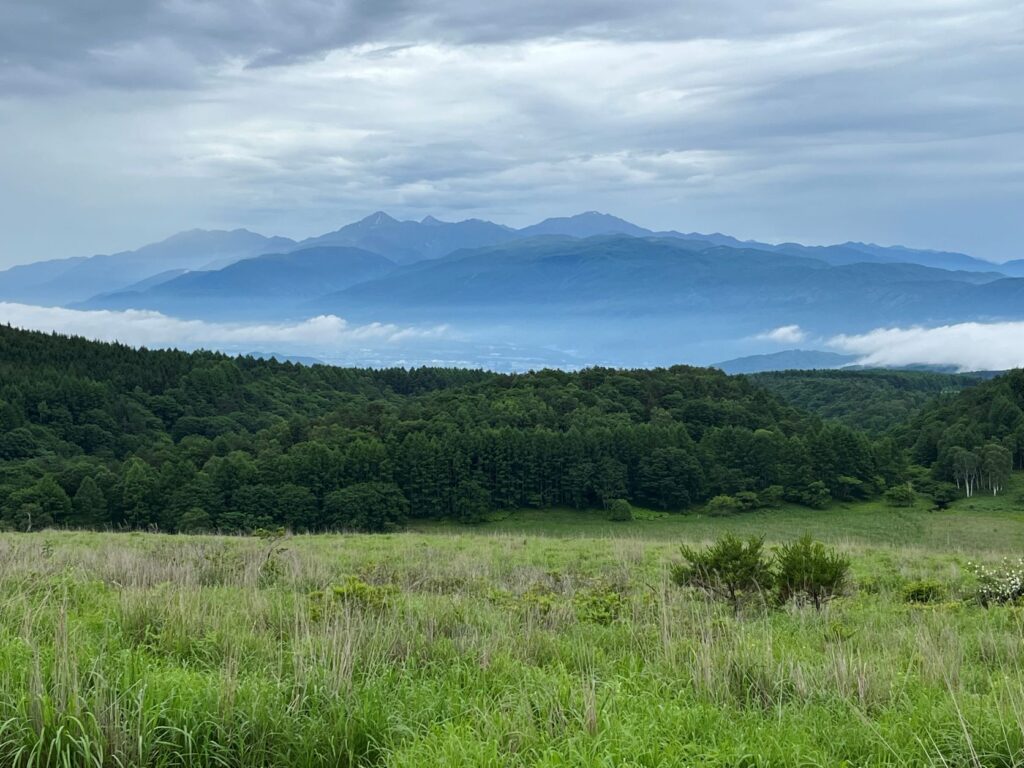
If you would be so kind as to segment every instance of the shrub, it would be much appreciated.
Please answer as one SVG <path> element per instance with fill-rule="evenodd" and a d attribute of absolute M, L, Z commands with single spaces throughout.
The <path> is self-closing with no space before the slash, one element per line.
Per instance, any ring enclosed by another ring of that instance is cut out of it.
<path fill-rule="evenodd" d="M 959 498 L 960 494 L 956 487 L 951 484 L 941 484 L 936 487 L 932 494 L 933 501 L 935 510 L 946 510 L 952 502 Z"/>
<path fill-rule="evenodd" d="M 673 567 L 671 577 L 674 583 L 699 589 L 711 596 L 728 601 L 732 605 L 734 612 L 738 612 L 742 600 L 749 595 L 770 589 L 773 583 L 773 574 L 769 558 L 764 554 L 763 537 L 753 537 L 745 542 L 734 535 L 727 533 L 722 536 L 712 545 L 702 550 L 696 550 L 684 545 L 680 551 L 686 562 Z"/>
<path fill-rule="evenodd" d="M 799 497 L 800 503 L 806 506 L 817 509 L 823 509 L 827 507 L 831 500 L 831 496 L 828 488 L 824 482 L 820 481 L 815 481 L 810 483 L 800 492 Z"/>
<path fill-rule="evenodd" d="M 750 491 L 740 491 L 733 496 L 743 511 L 750 511 L 758 509 L 762 506 L 761 501 L 757 493 Z"/>
<path fill-rule="evenodd" d="M 736 514 L 743 510 L 740 502 L 732 496 L 724 495 L 718 495 L 713 498 L 707 503 L 706 510 L 709 515 L 714 516 L 728 516 Z"/>
<path fill-rule="evenodd" d="M 1001 604 L 1015 602 L 1024 596 L 1024 557 L 1014 561 L 1005 558 L 998 567 L 990 567 L 978 564 L 968 563 L 968 568 L 976 576 L 978 583 L 976 593 L 977 598 L 982 605 L 987 607 L 991 604 Z"/>
<path fill-rule="evenodd" d="M 847 475 L 839 475 L 836 479 L 834 484 L 835 494 L 838 498 L 845 500 L 850 500 L 856 498 L 863 498 L 866 493 L 865 483 L 858 478 Z"/>
<path fill-rule="evenodd" d="M 944 585 L 936 581 L 930 580 L 917 580 L 905 584 L 902 591 L 904 601 L 908 603 L 923 604 L 938 602 L 944 599 L 946 591 Z"/>
<path fill-rule="evenodd" d="M 527 610 L 543 616 L 548 615 L 558 602 L 557 595 L 551 587 L 543 583 L 536 583 L 520 595 L 519 600 L 519 605 Z"/>
<path fill-rule="evenodd" d="M 627 500 L 623 499 L 615 499 L 611 501 L 609 509 L 609 520 L 616 522 L 627 522 L 633 520 L 633 511 L 631 506 Z"/>
<path fill-rule="evenodd" d="M 620 618 L 627 603 L 626 599 L 618 590 L 606 585 L 579 590 L 573 595 L 573 602 L 578 620 L 603 625 L 608 625 Z"/>
<path fill-rule="evenodd" d="M 385 607 L 390 603 L 397 593 L 397 588 L 393 585 L 374 585 L 366 582 L 354 575 L 348 575 L 340 584 L 332 586 L 326 591 L 311 592 L 308 596 L 313 603 L 314 609 L 313 615 L 318 618 L 323 615 L 323 609 L 333 602 L 362 609 L 380 609 Z"/>
<path fill-rule="evenodd" d="M 781 506 L 784 496 L 784 488 L 780 485 L 771 485 L 764 489 L 758 494 L 760 506 L 763 507 L 776 508 Z"/>
<path fill-rule="evenodd" d="M 848 558 L 812 539 L 809 534 L 790 544 L 780 547 L 777 556 L 778 569 L 777 580 L 780 598 L 783 602 L 795 598 L 808 599 L 818 611 L 824 603 L 844 591 L 847 585 L 850 562 Z"/>
<path fill-rule="evenodd" d="M 916 499 L 916 495 L 911 485 L 907 483 L 893 486 L 889 488 L 885 491 L 884 498 L 887 505 L 893 507 L 910 507 L 914 506 Z"/>

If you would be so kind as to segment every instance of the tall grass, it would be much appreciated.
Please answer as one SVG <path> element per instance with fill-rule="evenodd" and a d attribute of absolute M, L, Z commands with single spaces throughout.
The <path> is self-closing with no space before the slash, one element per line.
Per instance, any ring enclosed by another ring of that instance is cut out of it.
<path fill-rule="evenodd" d="M 971 585 L 956 551 L 846 544 L 854 563 L 856 590 L 819 613 L 810 608 L 750 609 L 740 614 L 671 585 L 666 570 L 675 553 L 674 542 L 633 538 L 569 538 L 441 533 L 291 538 L 268 560 L 266 543 L 248 539 L 47 532 L 0 537 L 0 765 L 7 766 L 767 766 L 1024 766 L 1024 614 L 1014 606 L 986 610 L 967 599 Z M 903 583 L 917 579 L 940 581 L 949 599 L 939 604 L 914 605 L 903 602 Z"/>

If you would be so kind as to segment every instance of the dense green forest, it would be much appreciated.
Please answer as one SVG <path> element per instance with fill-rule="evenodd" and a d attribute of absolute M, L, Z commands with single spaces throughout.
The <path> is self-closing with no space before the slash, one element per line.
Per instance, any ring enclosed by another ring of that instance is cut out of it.
<path fill-rule="evenodd" d="M 155 351 L 0 327 L 0 519 L 5 527 L 24 531 L 49 525 L 235 531 L 277 526 L 310 531 L 333 529 L 386 530 L 411 517 L 477 521 L 493 509 L 554 506 L 597 507 L 620 498 L 653 508 L 678 511 L 726 494 L 741 508 L 771 505 L 782 499 L 822 508 L 832 499 L 874 496 L 916 475 L 907 458 L 937 467 L 937 478 L 975 486 L 996 477 L 1004 459 L 1020 462 L 1024 448 L 1021 373 L 1008 376 L 936 404 L 891 437 L 873 438 L 851 427 L 810 416 L 745 378 L 691 366 L 629 371 L 594 368 L 572 373 L 548 370 L 515 375 L 438 368 L 372 370 L 300 365 L 204 352 Z M 953 448 L 977 456 L 978 468 L 969 478 L 960 471 L 965 460 Z"/>
<path fill-rule="evenodd" d="M 932 467 L 933 475 L 953 481 L 959 489 L 969 496 L 979 491 L 997 493 L 1005 487 L 1008 474 L 1014 468 L 1024 468 L 1024 370 L 1017 369 L 965 391 L 954 398 L 939 398 L 933 401 L 911 420 L 896 430 L 899 442 L 909 448 L 911 460 L 919 464 Z"/>
<path fill-rule="evenodd" d="M 965 389 L 994 377 L 992 373 L 968 373 L 962 374 L 907 370 L 861 369 L 841 369 L 837 370 L 790 370 L 748 374 L 748 378 L 758 386 L 769 390 L 790 404 L 826 419 L 835 419 L 849 426 L 879 435 L 908 420 L 938 396 L 951 397 Z"/>

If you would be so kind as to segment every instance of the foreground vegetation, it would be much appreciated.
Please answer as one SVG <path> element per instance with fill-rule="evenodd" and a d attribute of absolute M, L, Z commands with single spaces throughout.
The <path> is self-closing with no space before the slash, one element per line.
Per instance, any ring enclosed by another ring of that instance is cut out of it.
<path fill-rule="evenodd" d="M 0 328 L 0 527 L 25 533 L 0 533 L 0 765 L 72 767 L 286 766 L 1024 766 L 1024 560 L 1024 484 L 1011 470 L 1024 465 L 1024 371 L 922 401 L 937 379 L 872 376 L 824 381 L 843 395 L 845 424 L 801 411 L 747 380 L 704 369 L 546 371 L 512 376 L 442 369 L 376 371 L 303 366 L 201 353 L 157 352 Z M 867 408 L 873 387 L 877 399 L 906 384 L 905 421 L 883 429 L 887 408 Z M 814 400 L 823 382 L 782 377 L 791 398 Z M 287 535 L 284 531 L 399 530 L 381 535 Z M 247 537 L 179 536 L 140 531 L 253 532 Z M 73 528 L 116 528 L 130 533 L 82 533 Z M 860 409 L 871 423 L 849 426 Z"/>
<path fill-rule="evenodd" d="M 486 530 L 268 539 L 56 532 L 0 535 L 0 765 L 102 766 L 679 766 L 1024 766 L 1024 614 L 1012 605 L 981 607 L 969 561 L 991 562 L 1020 544 L 1007 539 L 1008 524 L 989 527 L 1003 511 L 965 505 L 939 513 L 911 509 L 889 513 L 952 532 L 948 545 L 928 534 L 929 545 L 893 546 L 885 529 L 861 526 L 857 516 L 875 511 L 836 508 L 823 512 L 852 569 L 846 594 L 821 606 L 751 602 L 739 610 L 672 582 L 681 563 L 680 538 L 695 546 L 710 533 L 759 522 L 767 551 L 798 536 L 797 511 L 710 520 L 693 516 L 671 536 L 652 537 L 651 519 L 615 524 L 617 536 L 543 536 Z M 611 525 L 600 518 L 582 529 L 596 535 Z"/>

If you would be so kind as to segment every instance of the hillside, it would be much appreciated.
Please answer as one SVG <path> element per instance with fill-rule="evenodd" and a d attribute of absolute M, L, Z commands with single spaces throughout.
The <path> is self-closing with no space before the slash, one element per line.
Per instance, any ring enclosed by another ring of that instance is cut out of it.
<path fill-rule="evenodd" d="M 369 370 L 306 366 L 204 353 L 140 350 L 0 327 L 0 460 L 3 522 L 14 529 L 51 524 L 233 530 L 278 524 L 301 530 L 390 527 L 406 516 L 474 521 L 495 509 L 560 505 L 592 507 L 619 496 L 650 507 L 679 511 L 717 495 L 749 491 L 764 503 L 783 497 L 811 505 L 825 504 L 830 496 L 878 492 L 880 483 L 897 481 L 904 470 L 887 445 L 874 445 L 860 433 L 839 425 L 823 426 L 744 380 L 710 369 L 684 367 L 627 371 L 604 369 L 505 375 L 455 369 Z"/>
<path fill-rule="evenodd" d="M 268 254 L 239 261 L 218 270 L 188 272 L 162 280 L 153 286 L 138 285 L 132 290 L 98 296 L 89 301 L 78 303 L 76 307 L 117 309 L 144 308 L 180 315 L 212 317 L 263 317 L 292 309 L 325 293 L 340 290 L 358 283 L 385 275 L 395 268 L 394 262 L 370 251 L 344 246 L 305 248 L 282 254 Z M 274 306 L 273 312 L 267 309 L 268 302 Z"/>
<path fill-rule="evenodd" d="M 796 349 L 741 357 L 717 363 L 713 366 L 731 374 L 751 374 L 772 371 L 804 371 L 820 369 L 835 369 L 856 363 L 857 357 L 853 355 L 847 355 L 825 351 Z"/>
<path fill-rule="evenodd" d="M 947 399 L 959 392 L 989 379 L 992 374 L 956 374 L 919 371 L 871 370 L 844 369 L 840 370 L 793 370 L 752 373 L 748 378 L 755 384 L 772 392 L 788 403 L 826 419 L 833 419 L 852 427 L 874 434 L 882 434 L 904 424 L 938 397 Z"/>
<path fill-rule="evenodd" d="M 1024 369 L 1017 369 L 972 387 L 955 397 L 934 399 L 912 419 L 897 430 L 901 440 L 909 449 L 914 460 L 926 465 L 931 465 L 939 476 L 962 481 L 966 479 L 985 481 L 985 475 L 992 460 L 998 460 L 1015 468 L 1024 468 Z"/>

